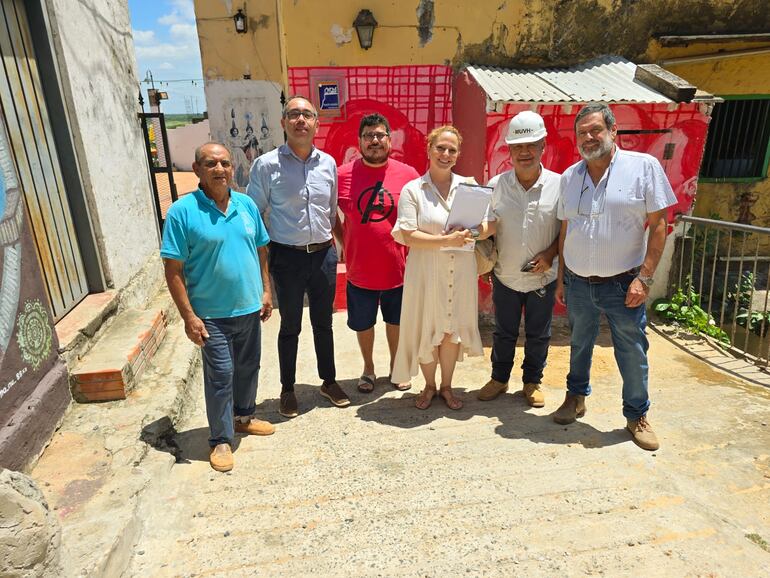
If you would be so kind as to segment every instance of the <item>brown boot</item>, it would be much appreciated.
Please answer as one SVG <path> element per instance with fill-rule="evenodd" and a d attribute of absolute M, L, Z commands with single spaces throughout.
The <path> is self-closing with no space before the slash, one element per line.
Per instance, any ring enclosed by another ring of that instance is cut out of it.
<path fill-rule="evenodd" d="M 210 449 L 210 464 L 213 469 L 220 472 L 226 472 L 232 470 L 234 465 L 234 461 L 230 445 L 226 443 L 222 443 Z"/>
<path fill-rule="evenodd" d="M 522 391 L 526 398 L 529 405 L 536 408 L 544 407 L 545 403 L 544 396 L 539 383 L 525 383 L 523 386 Z"/>
<path fill-rule="evenodd" d="M 563 402 L 553 415 L 553 419 L 557 423 L 564 425 L 572 423 L 579 417 L 583 417 L 586 413 L 585 396 L 581 395 L 575 395 L 567 393 Z"/>
<path fill-rule="evenodd" d="M 508 384 L 491 379 L 477 392 L 477 399 L 484 401 L 489 401 L 494 399 L 508 390 Z"/>
<path fill-rule="evenodd" d="M 643 449 L 653 451 L 659 449 L 659 443 L 656 435 L 644 415 L 637 420 L 627 420 L 627 428 L 631 434 L 634 442 Z"/>
<path fill-rule="evenodd" d="M 275 427 L 267 421 L 257 419 L 252 417 L 250 420 L 244 423 L 237 418 L 234 427 L 235 432 L 251 435 L 272 435 L 275 431 Z"/>

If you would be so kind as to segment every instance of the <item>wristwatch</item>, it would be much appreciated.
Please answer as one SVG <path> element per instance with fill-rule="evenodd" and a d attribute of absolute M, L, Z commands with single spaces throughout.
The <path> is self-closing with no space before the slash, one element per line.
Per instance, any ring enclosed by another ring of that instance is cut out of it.
<path fill-rule="evenodd" d="M 652 286 L 654 282 L 654 278 L 651 276 L 646 276 L 639 274 L 636 278 L 640 280 L 640 282 L 646 286 L 648 288 Z"/>
<path fill-rule="evenodd" d="M 474 239 L 478 239 L 480 235 L 480 231 L 479 230 L 475 228 L 471 228 L 470 230 L 472 238 Z"/>

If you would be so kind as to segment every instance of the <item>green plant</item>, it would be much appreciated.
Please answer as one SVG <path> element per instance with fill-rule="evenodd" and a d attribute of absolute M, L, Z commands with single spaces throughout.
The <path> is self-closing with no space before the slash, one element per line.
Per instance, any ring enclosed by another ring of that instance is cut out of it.
<path fill-rule="evenodd" d="M 736 320 L 737 324 L 748 329 L 748 330 L 761 337 L 767 334 L 770 329 L 770 312 L 753 310 L 742 309 L 741 312 L 736 315 Z"/>
<path fill-rule="evenodd" d="M 713 338 L 719 343 L 725 345 L 730 345 L 730 339 L 727 333 L 718 327 L 712 316 L 700 306 L 700 295 L 696 293 L 688 279 L 687 286 L 683 289 L 678 286 L 670 299 L 658 299 L 653 304 L 653 309 L 659 317 L 676 324 L 693 333 L 706 335 Z"/>
<path fill-rule="evenodd" d="M 734 304 L 737 300 L 739 311 L 742 311 L 750 308 L 752 296 L 754 289 L 755 281 L 753 272 L 747 270 L 743 272 L 738 282 L 733 287 L 732 292 L 728 292 L 728 301 Z"/>

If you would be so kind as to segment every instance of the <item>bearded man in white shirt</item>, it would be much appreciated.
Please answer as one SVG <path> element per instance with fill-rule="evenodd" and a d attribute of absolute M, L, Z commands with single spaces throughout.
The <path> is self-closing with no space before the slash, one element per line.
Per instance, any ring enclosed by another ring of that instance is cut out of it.
<path fill-rule="evenodd" d="M 492 278 L 496 325 L 493 337 L 491 380 L 476 394 L 481 401 L 488 401 L 508 390 L 508 382 L 512 371 L 521 318 L 523 313 L 526 336 L 522 366 L 522 391 L 531 407 L 543 407 L 545 402 L 541 384 L 551 336 L 551 325 L 557 273 L 553 265 L 558 249 L 559 224 L 557 211 L 560 188 L 560 175 L 544 168 L 541 162 L 547 133 L 542 117 L 535 112 L 524 111 L 511 118 L 505 140 L 508 145 L 513 168 L 493 178 L 487 185 L 493 187 L 490 219 L 488 223 L 489 234 L 494 234 L 498 255 Z"/>
<path fill-rule="evenodd" d="M 565 400 L 552 417 L 559 424 L 571 423 L 586 413 L 585 399 L 591 392 L 590 371 L 593 348 L 599 329 L 600 314 L 605 313 L 610 328 L 615 357 L 623 380 L 623 413 L 627 420 L 627 427 L 637 445 L 647 450 L 657 450 L 660 444 L 646 417 L 650 405 L 648 393 L 648 370 L 645 302 L 665 244 L 667 226 L 666 209 L 677 202 L 660 162 L 649 154 L 621 150 L 615 143 L 617 127 L 613 111 L 604 102 L 585 105 L 576 116 L 575 127 L 578 149 L 583 159 L 566 170 L 562 176 L 558 216 L 562 222 L 559 240 L 560 260 L 555 299 L 566 303 L 571 331 L 571 355 Z"/>

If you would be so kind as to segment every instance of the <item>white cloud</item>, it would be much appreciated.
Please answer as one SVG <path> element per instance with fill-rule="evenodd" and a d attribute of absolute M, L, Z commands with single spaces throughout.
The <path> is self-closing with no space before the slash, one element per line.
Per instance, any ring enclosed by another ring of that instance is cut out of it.
<path fill-rule="evenodd" d="M 194 21 L 195 17 L 194 4 L 193 0 L 171 0 L 172 5 L 174 6 L 176 11 L 178 11 L 183 18 Z"/>
<path fill-rule="evenodd" d="M 163 62 L 156 66 L 157 71 L 158 70 L 175 70 L 175 66 L 169 62 Z"/>
<path fill-rule="evenodd" d="M 135 44 L 140 45 L 151 45 L 157 42 L 154 30 L 143 30 L 133 29 L 133 36 Z"/>
<path fill-rule="evenodd" d="M 163 59 L 163 62 L 182 60 L 189 60 L 191 57 L 191 46 L 186 44 L 177 44 L 164 43 L 151 46 L 136 46 L 135 48 L 138 59 Z"/>
<path fill-rule="evenodd" d="M 197 43 L 198 39 L 197 28 L 195 24 L 172 24 L 169 29 L 170 36 L 175 40 L 179 41 Z"/>
<path fill-rule="evenodd" d="M 193 0 L 171 0 L 172 10 L 171 12 L 159 18 L 158 23 L 163 25 L 172 26 L 176 24 L 195 23 L 195 17 Z"/>

